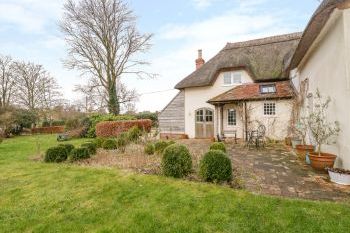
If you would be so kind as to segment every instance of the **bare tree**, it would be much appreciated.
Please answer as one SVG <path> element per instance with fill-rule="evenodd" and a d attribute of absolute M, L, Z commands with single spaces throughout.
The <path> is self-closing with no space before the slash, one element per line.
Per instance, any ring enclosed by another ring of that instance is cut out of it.
<path fill-rule="evenodd" d="M 82 71 L 82 74 L 88 74 L 96 77 L 101 87 L 108 93 L 107 97 L 108 101 L 108 109 L 110 113 L 119 114 L 120 108 L 117 92 L 118 88 L 117 84 L 122 75 L 129 74 L 134 74 L 140 77 L 149 76 L 153 76 L 143 71 L 138 70 L 140 66 L 148 63 L 134 57 L 139 53 L 146 52 L 150 47 L 151 34 L 141 34 L 136 28 L 136 21 L 132 11 L 129 8 L 122 0 L 82 0 L 78 1 L 68 0 L 64 7 L 65 13 L 60 24 L 62 32 L 65 34 L 65 39 L 69 47 L 68 52 L 68 57 L 64 64 L 69 68 Z"/>
<path fill-rule="evenodd" d="M 18 104 L 32 111 L 45 110 L 45 109 L 54 107 L 58 100 L 60 95 L 58 91 L 59 87 L 53 77 L 40 65 L 36 65 L 32 63 L 20 62 L 15 62 L 16 71 L 16 75 L 18 79 L 16 96 L 16 100 Z"/>
<path fill-rule="evenodd" d="M 99 84 L 98 80 L 92 78 L 87 85 L 80 85 L 76 86 L 75 91 L 79 92 L 83 94 L 83 99 L 79 105 L 84 106 L 85 112 L 95 112 L 93 111 L 104 112 L 108 107 L 108 93 L 104 87 Z M 136 101 L 138 101 L 138 95 L 135 89 L 129 90 L 125 85 L 119 81 L 116 88 L 116 91 L 119 109 L 123 111 L 129 110 L 130 106 L 134 106 Z"/>
<path fill-rule="evenodd" d="M 4 56 L 0 55 L 0 108 L 8 108 L 10 105 L 14 95 L 16 84 L 16 77 L 14 73 L 14 63 L 11 57 L 7 56 Z"/>

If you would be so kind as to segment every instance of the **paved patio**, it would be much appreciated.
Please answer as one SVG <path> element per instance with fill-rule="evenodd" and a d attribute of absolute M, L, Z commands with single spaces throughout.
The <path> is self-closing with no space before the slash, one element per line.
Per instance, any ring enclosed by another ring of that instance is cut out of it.
<path fill-rule="evenodd" d="M 343 186 L 334 184 L 330 182 L 327 174 L 316 172 L 309 166 L 302 163 L 288 148 L 283 145 L 275 145 L 262 150 L 250 149 L 245 148 L 241 145 L 234 145 L 233 143 L 228 146 L 230 155 L 232 159 L 238 178 L 242 181 L 244 188 L 255 193 L 291 197 L 318 200 L 350 201 L 350 187 Z"/>

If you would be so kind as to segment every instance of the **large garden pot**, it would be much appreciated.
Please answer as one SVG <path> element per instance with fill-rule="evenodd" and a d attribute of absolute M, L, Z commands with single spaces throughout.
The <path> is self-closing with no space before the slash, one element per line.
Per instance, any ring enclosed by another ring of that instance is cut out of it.
<path fill-rule="evenodd" d="M 328 169 L 328 171 L 331 181 L 338 184 L 345 185 L 350 185 L 350 171 L 341 169 Z"/>
<path fill-rule="evenodd" d="M 300 145 L 302 142 L 302 140 L 300 139 L 294 138 L 291 140 L 292 146 L 292 148 L 295 149 L 296 147 L 296 145 Z"/>
<path fill-rule="evenodd" d="M 322 153 L 321 152 L 320 157 L 318 153 L 313 152 L 309 154 L 310 162 L 311 160 L 311 165 L 314 169 L 322 171 L 325 171 L 326 168 L 333 168 L 335 160 L 337 156 L 333 154 L 326 153 Z"/>
<path fill-rule="evenodd" d="M 306 154 L 309 153 L 315 152 L 314 151 L 314 146 L 312 145 L 296 145 L 296 152 L 300 160 L 305 161 L 306 159 Z"/>

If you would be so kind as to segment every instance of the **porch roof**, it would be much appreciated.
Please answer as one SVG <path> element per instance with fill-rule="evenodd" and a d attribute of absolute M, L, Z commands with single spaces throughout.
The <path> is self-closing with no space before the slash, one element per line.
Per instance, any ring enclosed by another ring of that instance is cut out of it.
<path fill-rule="evenodd" d="M 208 103 L 214 104 L 227 103 L 241 101 L 246 101 L 250 100 L 252 101 L 256 100 L 279 99 L 283 99 L 294 98 L 295 94 L 294 90 L 290 81 L 278 81 L 280 82 L 260 83 L 246 84 L 238 86 L 224 93 L 209 100 Z M 276 89 L 276 93 L 262 94 L 259 87 L 262 85 L 266 85 L 269 84 L 275 84 Z"/>

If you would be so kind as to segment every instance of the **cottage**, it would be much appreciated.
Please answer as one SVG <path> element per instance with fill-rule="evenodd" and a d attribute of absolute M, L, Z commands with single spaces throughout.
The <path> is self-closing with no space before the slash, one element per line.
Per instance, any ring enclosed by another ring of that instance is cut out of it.
<path fill-rule="evenodd" d="M 245 138 L 248 131 L 255 129 L 260 125 L 264 125 L 266 129 L 266 136 L 275 139 L 284 139 L 288 133 L 288 124 L 290 120 L 295 92 L 289 78 L 288 68 L 293 55 L 301 37 L 301 32 L 236 43 L 229 43 L 215 56 L 206 63 L 202 57 L 202 51 L 199 49 L 195 71 L 175 86 L 180 92 L 163 110 L 159 116 L 161 137 L 213 138 L 218 136 Z"/>

